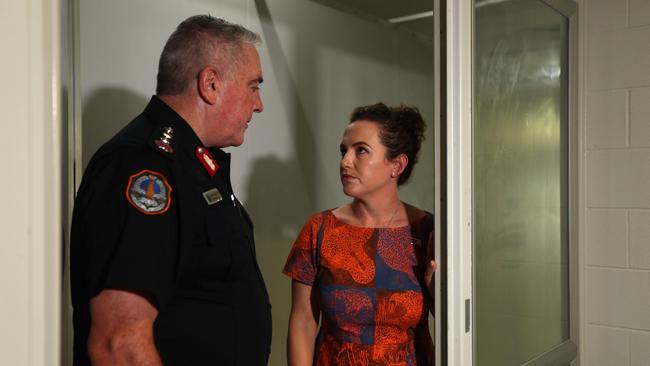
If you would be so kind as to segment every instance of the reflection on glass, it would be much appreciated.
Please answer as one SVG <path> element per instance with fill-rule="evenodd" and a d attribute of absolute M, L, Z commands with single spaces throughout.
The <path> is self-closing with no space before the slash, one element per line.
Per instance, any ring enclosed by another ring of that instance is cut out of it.
<path fill-rule="evenodd" d="M 566 73 L 567 19 L 539 0 L 475 0 L 474 89 L 475 93 L 474 148 L 474 179 L 475 327 L 476 365 L 481 366 L 499 366 L 520 365 L 568 339 L 568 239 L 567 176 Z"/>

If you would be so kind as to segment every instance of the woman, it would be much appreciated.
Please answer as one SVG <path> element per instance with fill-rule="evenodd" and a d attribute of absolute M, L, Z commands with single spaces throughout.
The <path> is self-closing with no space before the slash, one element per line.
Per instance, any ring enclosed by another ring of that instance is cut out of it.
<path fill-rule="evenodd" d="M 352 114 L 341 143 L 340 175 L 344 193 L 352 198 L 352 202 L 337 208 L 313 215 L 306 223 L 295 242 L 283 271 L 292 278 L 292 306 L 289 323 L 288 350 L 289 364 L 293 366 L 364 365 L 432 365 L 433 347 L 427 323 L 432 294 L 432 276 L 436 266 L 427 252 L 433 226 L 432 215 L 400 201 L 398 187 L 408 181 L 424 136 L 425 123 L 417 109 L 404 106 L 390 108 L 379 102 L 378 104 L 356 108 Z M 321 313 L 323 321 L 319 331 L 318 326 Z"/>

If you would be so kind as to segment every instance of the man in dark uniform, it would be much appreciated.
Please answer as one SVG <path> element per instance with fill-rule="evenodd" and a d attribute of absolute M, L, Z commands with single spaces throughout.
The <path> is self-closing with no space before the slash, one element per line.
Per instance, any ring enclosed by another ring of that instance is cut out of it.
<path fill-rule="evenodd" d="M 101 148 L 89 163 L 77 195 L 73 216 L 71 254 L 72 293 L 74 310 L 74 365 L 266 365 L 270 351 L 271 319 L 268 295 L 256 260 L 252 224 L 245 210 L 235 196 L 230 181 L 230 156 L 219 148 L 241 145 L 252 114 L 263 110 L 259 91 L 262 75 L 256 44 L 260 37 L 240 26 L 209 16 L 193 16 L 181 23 L 166 43 L 160 59 L 156 94 L 141 114 Z"/>

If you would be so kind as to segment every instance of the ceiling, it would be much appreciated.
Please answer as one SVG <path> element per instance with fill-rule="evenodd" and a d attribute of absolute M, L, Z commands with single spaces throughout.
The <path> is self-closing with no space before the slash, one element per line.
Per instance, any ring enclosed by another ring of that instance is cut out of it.
<path fill-rule="evenodd" d="M 430 15 L 433 9 L 433 0 L 327 0 L 310 0 L 327 6 L 365 18 L 370 18 L 378 20 L 387 25 L 393 23 L 389 20 L 414 15 L 420 15 L 424 18 L 413 20 L 394 23 L 396 27 L 401 28 L 414 33 L 421 38 L 428 40 L 433 40 L 433 16 Z"/>

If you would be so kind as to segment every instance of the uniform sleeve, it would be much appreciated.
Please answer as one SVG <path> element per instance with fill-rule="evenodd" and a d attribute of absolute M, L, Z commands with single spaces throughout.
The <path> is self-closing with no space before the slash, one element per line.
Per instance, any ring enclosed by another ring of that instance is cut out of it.
<path fill-rule="evenodd" d="M 90 299 L 105 289 L 119 289 L 132 291 L 143 295 L 160 307 L 171 295 L 178 240 L 175 198 L 170 173 L 162 158 L 140 158 L 136 156 L 129 159 L 116 157 L 96 165 L 90 173 L 84 191 L 80 192 L 79 203 L 81 207 L 82 237 L 85 271 L 84 282 Z"/>
<path fill-rule="evenodd" d="M 322 221 L 322 214 L 315 214 L 305 224 L 295 241 L 287 259 L 283 273 L 295 280 L 311 286 L 314 284 L 317 270 L 316 247 L 317 233 Z"/>

